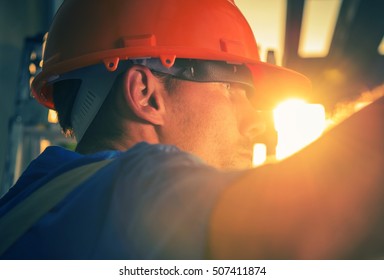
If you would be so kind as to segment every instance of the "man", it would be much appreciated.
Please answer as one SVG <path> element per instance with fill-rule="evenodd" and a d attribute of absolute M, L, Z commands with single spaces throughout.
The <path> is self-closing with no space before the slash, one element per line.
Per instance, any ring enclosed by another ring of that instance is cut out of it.
<path fill-rule="evenodd" d="M 307 80 L 297 73 L 259 62 L 257 47 L 250 28 L 232 0 L 192 1 L 166 0 L 116 0 L 112 1 L 68 0 L 60 8 L 50 30 L 45 50 L 43 70 L 33 82 L 33 93 L 39 102 L 58 111 L 61 126 L 67 134 L 73 134 L 79 142 L 75 153 L 58 147 L 49 148 L 33 162 L 0 204 L 1 230 L 0 251 L 2 259 L 114 259 L 291 258 L 377 258 L 383 251 L 383 134 L 383 101 L 377 102 L 304 151 L 279 164 L 250 169 L 254 139 L 263 132 L 264 123 L 256 111 L 284 90 L 305 90 L 308 86 Z M 360 172 L 365 176 L 354 176 Z"/>

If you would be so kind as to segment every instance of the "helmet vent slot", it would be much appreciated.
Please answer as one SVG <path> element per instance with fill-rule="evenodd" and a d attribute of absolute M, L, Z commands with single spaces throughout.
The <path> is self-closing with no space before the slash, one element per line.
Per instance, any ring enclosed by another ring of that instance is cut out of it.
<path fill-rule="evenodd" d="M 88 113 L 88 112 L 92 107 L 94 101 L 96 97 L 96 95 L 92 92 L 89 89 L 87 92 L 86 98 L 85 96 L 83 103 L 82 101 L 81 108 L 82 118 L 83 120 Z"/>

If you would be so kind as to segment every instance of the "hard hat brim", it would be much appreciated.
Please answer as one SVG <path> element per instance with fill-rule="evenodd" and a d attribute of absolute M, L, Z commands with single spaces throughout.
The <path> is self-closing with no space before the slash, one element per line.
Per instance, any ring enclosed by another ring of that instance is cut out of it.
<path fill-rule="evenodd" d="M 310 99 L 310 97 L 312 86 L 310 80 L 304 75 L 292 70 L 271 64 L 262 62 L 258 62 L 256 63 L 252 63 L 246 64 L 250 70 L 252 74 L 254 85 L 255 94 L 251 95 L 251 101 L 254 106 L 255 107 L 261 110 L 271 110 L 279 103 L 284 100 L 290 98 L 299 98 Z"/>

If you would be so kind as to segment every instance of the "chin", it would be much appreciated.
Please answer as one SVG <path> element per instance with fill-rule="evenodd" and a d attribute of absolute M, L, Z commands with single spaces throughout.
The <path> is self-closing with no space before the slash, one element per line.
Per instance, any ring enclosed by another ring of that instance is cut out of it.
<path fill-rule="evenodd" d="M 209 157 L 205 157 L 201 156 L 201 157 L 207 164 L 219 169 L 228 170 L 234 170 L 249 169 L 253 167 L 253 159 L 251 154 L 227 154 L 224 157 L 224 153 L 221 153 L 220 156 L 214 157 L 213 158 L 211 154 Z"/>
<path fill-rule="evenodd" d="M 234 170 L 249 169 L 253 167 L 252 160 L 242 158 L 238 158 L 238 159 L 227 162 L 224 164 L 222 164 L 220 168 L 223 169 L 230 170 Z"/>

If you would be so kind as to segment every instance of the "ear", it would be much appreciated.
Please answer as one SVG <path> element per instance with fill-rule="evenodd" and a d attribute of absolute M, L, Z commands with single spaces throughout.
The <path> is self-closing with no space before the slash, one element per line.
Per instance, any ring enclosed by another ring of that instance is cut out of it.
<path fill-rule="evenodd" d="M 164 125 L 164 114 L 165 110 L 163 97 L 160 91 L 159 82 L 147 67 L 136 65 L 130 68 L 125 74 L 124 81 L 124 94 L 126 102 L 134 114 L 139 118 L 155 125 Z"/>

